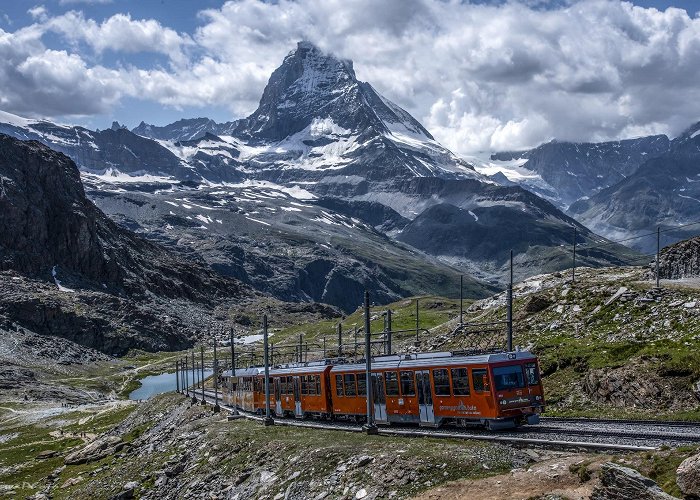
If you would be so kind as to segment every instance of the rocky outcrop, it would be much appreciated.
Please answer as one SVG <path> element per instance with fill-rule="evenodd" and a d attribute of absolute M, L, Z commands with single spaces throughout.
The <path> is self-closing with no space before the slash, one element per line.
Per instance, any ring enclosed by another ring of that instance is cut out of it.
<path fill-rule="evenodd" d="M 655 409 L 660 406 L 670 410 L 691 407 L 695 402 L 692 392 L 689 388 L 691 382 L 689 378 L 692 373 L 668 372 L 659 373 L 652 364 L 646 361 L 637 359 L 621 367 L 613 368 L 592 369 L 587 372 L 582 382 L 583 390 L 591 400 L 597 403 L 610 404 L 619 408 Z"/>
<path fill-rule="evenodd" d="M 684 495 L 686 499 L 693 500 L 700 499 L 700 453 L 684 460 L 677 469 L 676 473 L 677 477 L 676 481 L 678 486 Z"/>
<path fill-rule="evenodd" d="M 125 445 L 121 438 L 114 436 L 105 436 L 90 443 L 86 446 L 68 455 L 64 459 L 65 465 L 77 465 L 96 461 L 120 451 Z"/>
<path fill-rule="evenodd" d="M 663 279 L 677 279 L 693 277 L 700 277 L 700 237 L 697 237 L 676 243 L 664 248 L 661 252 L 659 260 L 659 276 Z M 654 267 L 652 263 L 652 272 L 655 272 Z"/>
<path fill-rule="evenodd" d="M 673 500 L 677 498 L 666 493 L 652 480 L 642 475 L 638 472 L 634 470 L 611 462 L 607 462 L 601 466 L 600 479 L 600 484 L 594 490 L 591 496 L 591 500 Z"/>

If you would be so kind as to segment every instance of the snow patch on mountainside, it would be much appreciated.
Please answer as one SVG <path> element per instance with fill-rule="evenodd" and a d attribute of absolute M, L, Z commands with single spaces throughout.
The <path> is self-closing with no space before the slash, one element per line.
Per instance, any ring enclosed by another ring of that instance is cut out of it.
<path fill-rule="evenodd" d="M 110 183 L 166 183 L 175 181 L 173 178 L 165 176 L 159 176 L 143 172 L 128 173 L 124 173 L 114 168 L 106 168 L 103 172 L 81 171 L 81 177 L 85 180 L 100 181 Z"/>
<path fill-rule="evenodd" d="M 26 127 L 32 124 L 37 122 L 37 120 L 25 118 L 20 116 L 9 113 L 8 112 L 0 111 L 0 122 L 12 125 L 19 127 Z"/>

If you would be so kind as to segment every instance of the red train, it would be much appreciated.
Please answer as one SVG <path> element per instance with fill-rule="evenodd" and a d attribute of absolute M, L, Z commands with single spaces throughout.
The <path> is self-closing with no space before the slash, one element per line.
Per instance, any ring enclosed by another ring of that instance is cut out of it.
<path fill-rule="evenodd" d="M 537 358 L 527 351 L 467 356 L 448 352 L 382 356 L 373 358 L 371 377 L 374 417 L 377 424 L 410 423 L 435 427 L 450 422 L 460 425 L 482 425 L 491 430 L 516 427 L 525 424 L 537 424 L 544 407 L 544 398 Z M 362 421 L 366 420 L 366 376 L 364 363 L 353 364 L 337 359 L 279 366 L 270 369 L 271 412 L 278 417 L 291 416 L 298 418 L 316 417 L 329 419 L 342 418 Z M 243 410 L 261 413 L 265 412 L 264 370 L 261 366 L 237 370 L 235 378 L 225 372 L 224 401 Z"/>

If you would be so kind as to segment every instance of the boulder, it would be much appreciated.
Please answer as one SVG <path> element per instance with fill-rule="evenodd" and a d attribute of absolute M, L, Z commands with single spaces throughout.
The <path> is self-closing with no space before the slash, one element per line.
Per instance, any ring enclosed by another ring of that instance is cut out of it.
<path fill-rule="evenodd" d="M 652 480 L 642 475 L 635 470 L 609 462 L 601 465 L 600 480 L 600 484 L 592 491 L 591 500 L 627 500 L 631 499 L 640 500 L 677 500 L 676 498 L 666 493 Z"/>
<path fill-rule="evenodd" d="M 700 498 L 700 453 L 684 460 L 677 469 L 677 484 L 681 491 L 682 491 L 686 498 Z"/>
<path fill-rule="evenodd" d="M 124 447 L 125 443 L 122 442 L 121 438 L 114 436 L 107 436 L 103 438 L 95 440 L 86 446 L 75 452 L 71 453 L 65 457 L 64 461 L 66 465 L 77 465 L 99 460 L 119 451 Z"/>

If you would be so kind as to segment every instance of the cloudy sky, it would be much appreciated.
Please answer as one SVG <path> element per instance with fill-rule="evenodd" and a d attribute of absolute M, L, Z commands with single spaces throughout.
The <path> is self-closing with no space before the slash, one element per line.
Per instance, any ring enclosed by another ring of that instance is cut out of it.
<path fill-rule="evenodd" d="M 675 135 L 700 117 L 700 0 L 464 0 L 230 0 L 46 0 L 42 2 L 15 0 L 0 3 L 0 110 L 104 129 L 115 119 L 132 127 L 142 121 L 162 125 L 183 117 L 208 116 L 220 122 L 242 117 L 254 111 L 269 75 L 301 38 L 312 41 L 323 49 L 353 60 L 358 78 L 369 82 L 387 97 L 411 112 L 445 145 L 461 153 L 530 147 L 553 138 L 578 141 L 616 139 L 656 133 Z"/>

